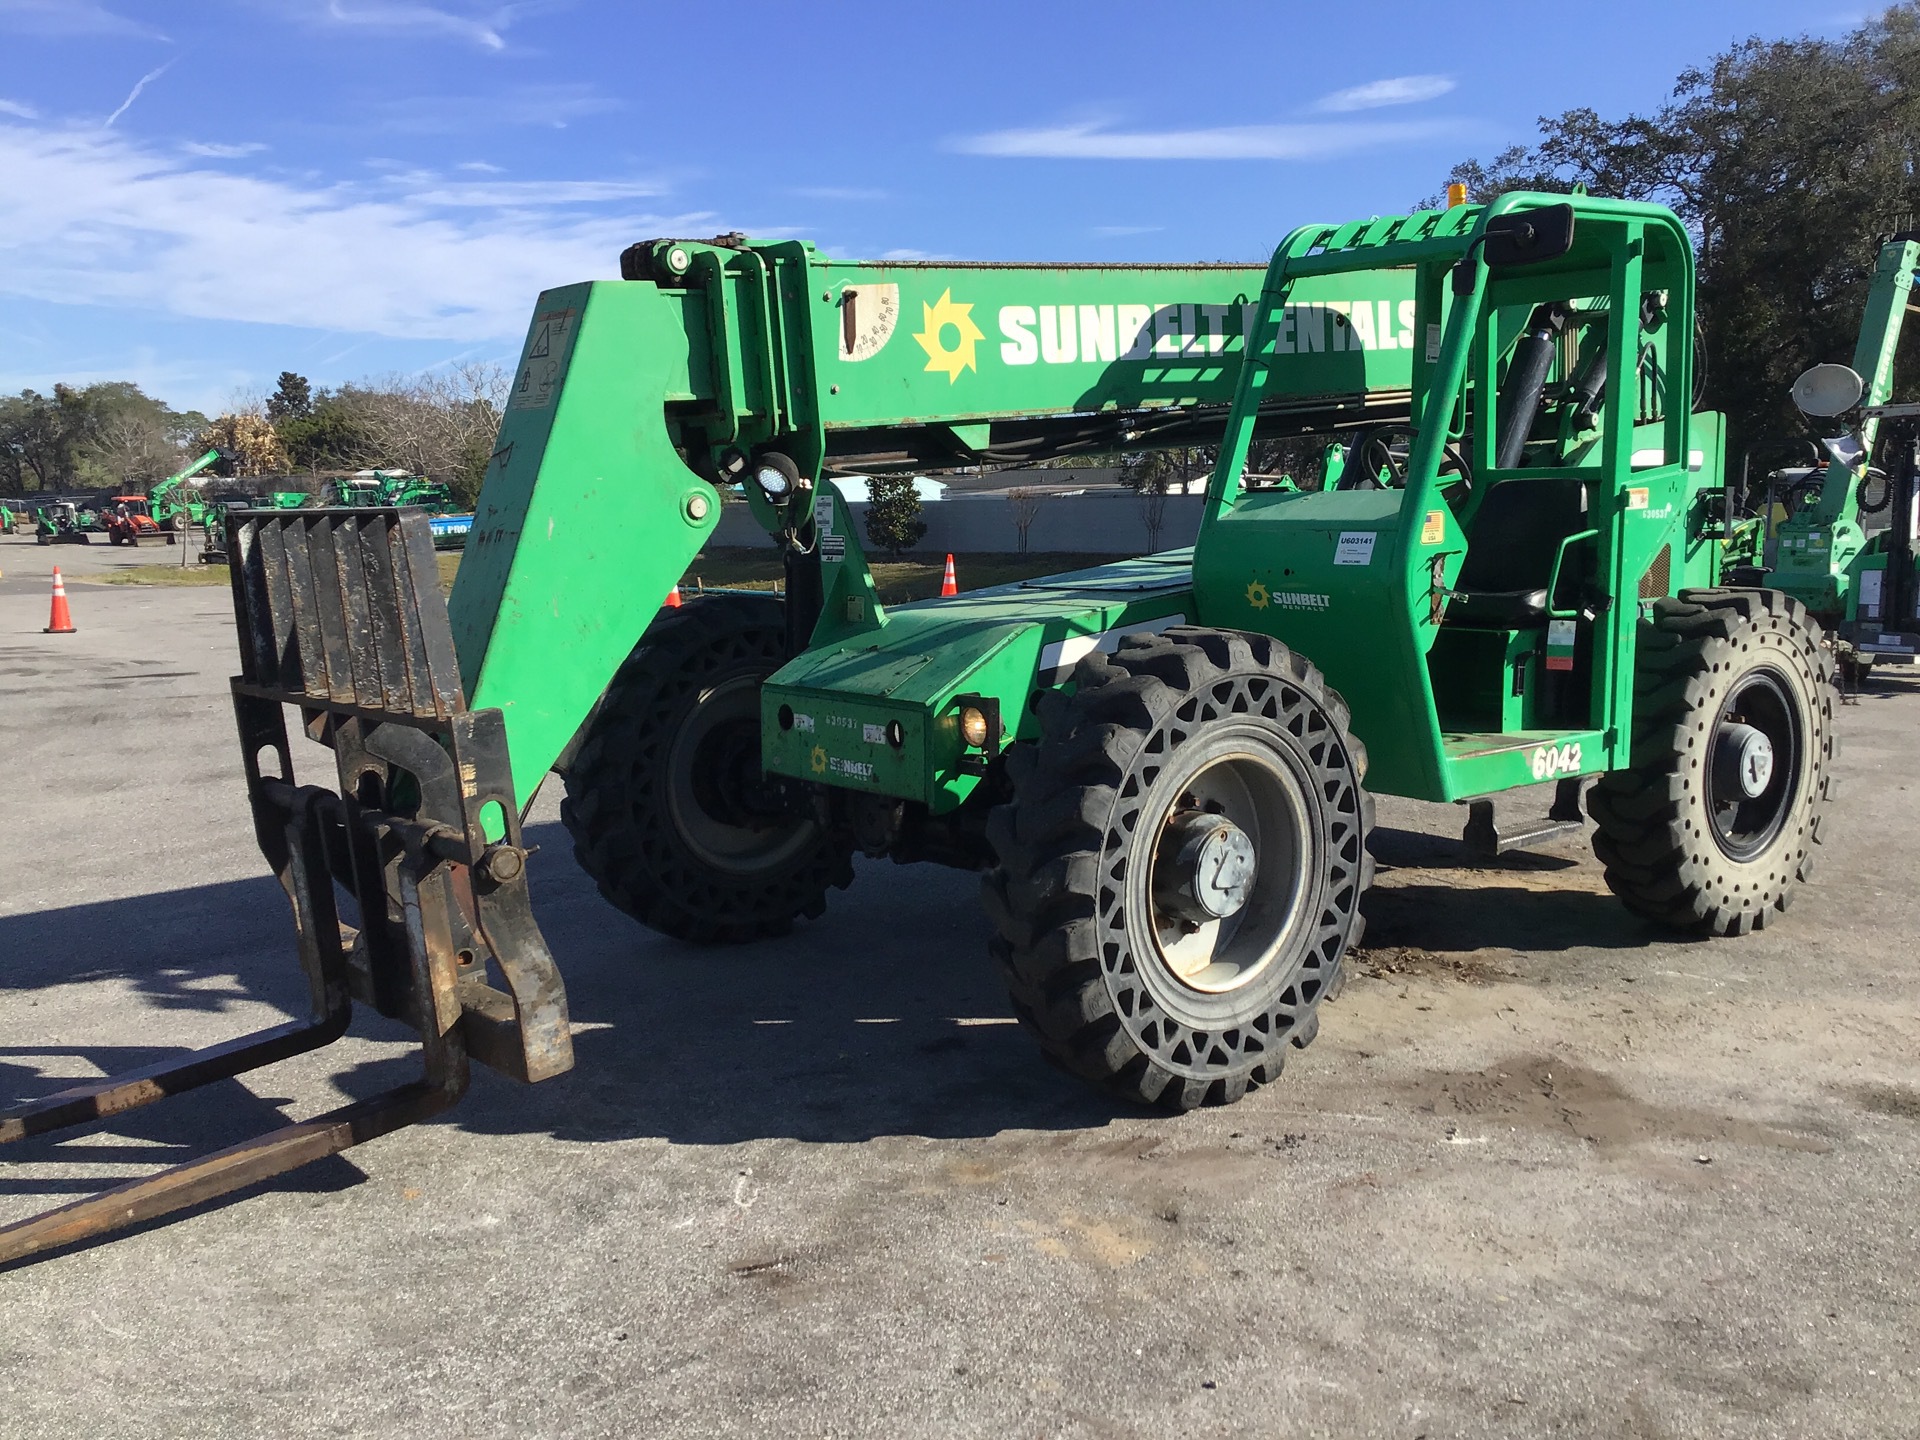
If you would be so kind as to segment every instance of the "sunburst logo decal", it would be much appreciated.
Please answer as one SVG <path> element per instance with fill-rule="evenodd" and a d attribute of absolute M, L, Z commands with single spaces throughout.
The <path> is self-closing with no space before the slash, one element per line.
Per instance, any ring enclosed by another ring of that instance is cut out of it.
<path fill-rule="evenodd" d="M 1268 608 L 1270 601 L 1270 595 L 1263 583 L 1256 580 L 1249 584 L 1246 590 L 1246 600 L 1250 607 L 1260 611 Z"/>
<path fill-rule="evenodd" d="M 828 757 L 823 747 L 814 746 L 810 754 L 810 767 L 814 774 L 825 774 L 828 764 Z"/>
<path fill-rule="evenodd" d="M 923 330 L 913 337 L 928 355 L 925 371 L 945 371 L 951 384 L 956 381 L 961 370 L 977 370 L 975 346 L 986 337 L 971 319 L 972 304 L 955 304 L 948 288 L 934 305 L 923 304 Z M 951 347 L 947 346 L 945 333 L 950 328 L 958 338 Z"/>

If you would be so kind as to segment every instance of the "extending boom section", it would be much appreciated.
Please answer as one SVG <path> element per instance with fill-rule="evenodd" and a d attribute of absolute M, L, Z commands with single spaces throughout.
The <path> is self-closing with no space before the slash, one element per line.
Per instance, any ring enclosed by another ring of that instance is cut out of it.
<path fill-rule="evenodd" d="M 724 494 L 770 453 L 808 484 L 830 473 L 1014 462 L 1213 441 L 1234 393 L 1261 267 L 882 264 L 826 260 L 803 242 L 755 243 L 729 236 L 713 242 L 660 241 L 633 247 L 623 258 L 623 279 L 548 290 L 535 309 L 450 606 L 463 679 L 476 707 L 498 707 L 505 717 L 517 792 L 526 798 L 562 752 L 717 521 Z M 1261 420 L 1263 434 L 1404 418 L 1414 346 L 1410 280 L 1389 272 L 1304 287 L 1283 339 L 1296 363 L 1281 367 Z M 771 535 L 806 533 L 813 523 L 811 496 L 779 506 L 751 483 L 745 496 Z"/>

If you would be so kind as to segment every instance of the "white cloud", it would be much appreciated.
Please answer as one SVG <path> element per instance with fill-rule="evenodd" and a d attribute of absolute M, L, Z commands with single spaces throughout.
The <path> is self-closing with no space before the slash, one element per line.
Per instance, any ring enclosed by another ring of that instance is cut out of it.
<path fill-rule="evenodd" d="M 519 181 L 511 182 L 467 182 L 445 183 L 408 193 L 407 200 L 422 206 L 486 208 L 539 208 L 598 204 L 618 200 L 656 197 L 665 193 L 665 187 L 656 181 Z M 409 182 L 422 177 L 408 176 Z"/>
<path fill-rule="evenodd" d="M 180 147 L 183 152 L 197 157 L 217 159 L 238 159 L 264 151 L 269 147 L 261 142 L 230 143 L 200 142 L 183 142 Z"/>
<path fill-rule="evenodd" d="M 162 33 L 143 23 L 121 15 L 92 0 L 0 0 L 0 27 L 20 32 L 53 37 L 109 37 L 166 39 Z"/>
<path fill-rule="evenodd" d="M 1430 120 L 1401 122 L 1339 122 L 1237 126 L 1165 131 L 1117 131 L 1095 121 L 993 132 L 956 139 L 952 147 L 965 153 L 999 157 L 1128 160 L 1313 160 L 1330 158 L 1362 150 L 1446 137 L 1459 131 L 1456 122 Z"/>
<path fill-rule="evenodd" d="M 504 167 L 484 161 L 469 161 L 458 163 L 454 168 L 464 171 L 489 174 L 497 174 L 504 173 Z"/>
<path fill-rule="evenodd" d="M 0 99 L 0 113 L 26 120 L 34 120 L 38 118 L 38 112 L 30 106 L 10 100 Z"/>
<path fill-rule="evenodd" d="M 58 382 L 82 388 L 95 383 L 132 381 L 150 395 L 165 398 L 169 403 L 210 413 L 221 407 L 218 399 L 258 379 L 241 366 L 186 360 L 143 344 L 102 354 L 62 355 L 57 363 Z M 54 381 L 48 368 L 19 364 L 25 357 L 11 353 L 0 364 L 0 394 L 14 394 L 26 388 L 49 392 Z"/>
<path fill-rule="evenodd" d="M 369 121 L 379 128 L 408 134 L 456 134 L 465 136 L 502 127 L 541 126 L 564 128 L 574 119 L 623 109 L 623 101 L 598 94 L 584 82 L 514 86 L 463 95 L 427 95 L 396 97 L 373 102 L 355 113 L 355 125 L 362 128 Z"/>
<path fill-rule="evenodd" d="M 469 342 L 518 335 L 535 295 L 554 284 L 613 276 L 621 248 L 646 236 L 717 228 L 711 215 L 641 213 L 620 202 L 659 192 L 650 181 L 442 184 L 417 174 L 349 184 L 250 175 L 203 164 L 95 127 L 36 127 L 0 122 L 0 172 L 8 177 L 9 203 L 0 209 L 0 292 L 47 301 L 152 310 L 188 317 L 284 324 L 347 333 Z"/>
<path fill-rule="evenodd" d="M 483 19 L 420 3 L 382 3 L 378 0 L 362 0 L 350 5 L 338 0 L 328 0 L 324 12 L 324 19 L 338 26 L 392 34 L 435 35 L 465 40 L 489 50 L 500 51 L 506 48 L 504 33 L 513 18 L 511 8 L 494 9 Z"/>
<path fill-rule="evenodd" d="M 1428 74 L 1386 78 L 1335 92 L 1321 99 L 1314 108 L 1323 112 L 1341 113 L 1422 102 L 1443 96 L 1456 88 L 1456 82 L 1449 76 Z"/>
<path fill-rule="evenodd" d="M 147 86 L 165 72 L 173 62 L 168 62 L 146 73 L 134 85 L 123 102 L 104 120 L 104 125 L 110 129 L 136 101 Z"/>
<path fill-rule="evenodd" d="M 884 261 L 903 262 L 925 262 L 950 260 L 957 258 L 951 255 L 910 248 L 897 248 L 884 251 L 879 258 Z"/>

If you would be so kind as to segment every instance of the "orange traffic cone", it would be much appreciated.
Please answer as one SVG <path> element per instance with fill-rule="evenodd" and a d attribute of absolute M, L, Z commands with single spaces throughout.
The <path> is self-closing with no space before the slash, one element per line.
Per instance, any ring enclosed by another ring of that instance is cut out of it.
<path fill-rule="evenodd" d="M 953 553 L 947 553 L 945 563 L 945 568 L 940 593 L 941 597 L 954 596 L 958 593 Z"/>
<path fill-rule="evenodd" d="M 63 634 L 77 633 L 73 623 L 60 569 L 56 566 L 53 571 L 52 595 L 49 626 L 42 633 Z"/>
<path fill-rule="evenodd" d="M 664 603 L 667 608 L 680 608 L 683 604 L 679 589 L 676 583 L 669 592 Z"/>

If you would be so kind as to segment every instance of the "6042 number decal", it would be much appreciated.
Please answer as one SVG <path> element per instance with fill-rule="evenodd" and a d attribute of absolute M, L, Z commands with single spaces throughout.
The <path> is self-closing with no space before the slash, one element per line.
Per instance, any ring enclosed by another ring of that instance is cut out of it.
<path fill-rule="evenodd" d="M 1581 747 L 1577 742 L 1561 745 L 1536 747 L 1531 754 L 1531 769 L 1534 780 L 1546 780 L 1565 775 L 1579 774 L 1581 767 Z"/>

